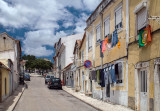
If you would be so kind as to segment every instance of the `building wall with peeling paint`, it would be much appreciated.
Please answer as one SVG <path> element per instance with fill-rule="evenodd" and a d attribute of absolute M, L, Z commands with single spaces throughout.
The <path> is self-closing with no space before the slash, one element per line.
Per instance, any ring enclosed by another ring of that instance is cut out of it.
<path fill-rule="evenodd" d="M 126 1 L 124 0 L 115 0 L 115 1 L 110 3 L 101 13 L 102 14 L 98 14 L 95 20 L 86 28 L 87 36 L 88 36 L 91 31 L 93 33 L 92 40 L 92 48 L 90 49 L 88 49 L 88 59 L 93 63 L 93 67 L 89 69 L 91 70 L 89 71 L 94 70 L 101 69 L 101 64 L 103 65 L 103 69 L 104 68 L 112 64 L 115 64 L 119 62 L 122 62 L 123 66 L 123 82 L 120 86 L 120 84 L 111 84 L 110 96 L 108 99 L 106 96 L 106 85 L 103 89 L 97 82 L 96 83 L 93 79 L 92 84 L 92 94 L 93 98 L 102 99 L 105 101 L 110 101 L 114 103 L 123 105 L 128 106 L 128 77 L 126 67 L 128 64 L 127 57 L 126 59 L 127 54 L 126 39 Z M 120 41 L 120 48 L 117 47 L 119 46 L 114 46 L 109 52 L 107 49 L 104 53 L 103 64 L 101 63 L 100 50 L 100 43 L 96 41 L 96 29 L 99 24 L 101 28 L 101 40 L 103 40 L 105 39 L 104 30 L 104 22 L 107 17 L 110 16 L 110 34 L 113 34 L 113 32 L 115 29 L 115 9 L 122 5 L 122 30 L 121 28 L 118 32 L 118 37 Z"/>
<path fill-rule="evenodd" d="M 159 45 L 160 39 L 159 40 L 160 34 L 160 24 L 156 21 L 158 20 L 148 19 L 151 16 L 159 16 L 160 14 L 160 1 L 158 0 L 135 0 L 137 1 L 131 0 L 133 1 L 129 1 L 130 24 L 130 37 L 129 41 L 128 58 L 129 69 L 128 76 L 128 103 L 129 107 L 138 111 L 140 111 L 141 107 L 141 101 L 143 101 L 143 99 L 140 100 L 140 88 L 139 83 L 140 85 L 138 78 L 139 80 L 139 74 L 141 69 L 146 68 L 147 70 L 147 104 L 145 105 L 147 110 L 152 111 L 159 111 L 160 109 L 159 103 L 160 103 L 158 99 L 159 99 L 159 91 L 156 89 L 159 89 L 159 79 L 156 78 L 159 77 L 159 73 L 158 66 L 159 68 L 159 63 L 156 64 L 155 61 L 156 60 L 159 58 L 160 58 L 160 43 Z M 149 44 L 147 44 L 147 46 L 139 48 L 139 46 L 138 39 L 136 42 L 136 38 L 138 38 L 138 35 L 136 31 L 136 15 L 134 12 L 135 9 L 137 5 L 143 3 L 141 2 L 146 2 L 147 4 L 147 15 L 148 13 L 147 19 L 148 21 L 147 22 L 150 26 L 151 24 L 151 29 L 152 35 L 151 33 L 152 38 L 152 42 Z M 148 64 L 145 68 L 144 64 Z"/>

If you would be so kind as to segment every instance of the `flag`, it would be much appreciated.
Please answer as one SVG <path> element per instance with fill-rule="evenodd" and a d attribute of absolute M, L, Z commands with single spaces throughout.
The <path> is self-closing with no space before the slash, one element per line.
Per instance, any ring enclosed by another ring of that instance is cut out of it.
<path fill-rule="evenodd" d="M 139 47 L 142 47 L 147 45 L 147 43 L 151 42 L 151 26 L 149 25 L 144 29 L 142 29 L 139 33 Z"/>

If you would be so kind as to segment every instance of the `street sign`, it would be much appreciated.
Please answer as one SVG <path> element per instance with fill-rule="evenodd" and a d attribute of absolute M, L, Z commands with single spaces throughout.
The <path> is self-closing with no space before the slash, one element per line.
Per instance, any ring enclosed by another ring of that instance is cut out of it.
<path fill-rule="evenodd" d="M 90 68 L 92 65 L 92 64 L 90 60 L 86 60 L 84 63 L 84 67 L 86 68 Z"/>

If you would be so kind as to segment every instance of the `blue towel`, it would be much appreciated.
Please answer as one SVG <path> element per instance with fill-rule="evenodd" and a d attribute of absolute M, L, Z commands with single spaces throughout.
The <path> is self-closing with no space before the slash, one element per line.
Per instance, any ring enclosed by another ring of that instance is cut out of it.
<path fill-rule="evenodd" d="M 119 41 L 117 31 L 116 29 L 113 33 L 112 37 L 111 46 L 111 47 L 116 46 L 116 45 Z"/>
<path fill-rule="evenodd" d="M 112 83 L 112 79 L 111 76 L 110 71 L 105 71 L 105 84 L 111 84 Z"/>

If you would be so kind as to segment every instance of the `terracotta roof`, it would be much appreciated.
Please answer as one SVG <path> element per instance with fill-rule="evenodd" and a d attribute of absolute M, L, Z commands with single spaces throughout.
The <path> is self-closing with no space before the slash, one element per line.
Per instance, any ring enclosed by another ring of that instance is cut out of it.
<path fill-rule="evenodd" d="M 65 69 L 72 65 L 74 63 L 71 63 L 67 65 L 64 69 Z"/>

